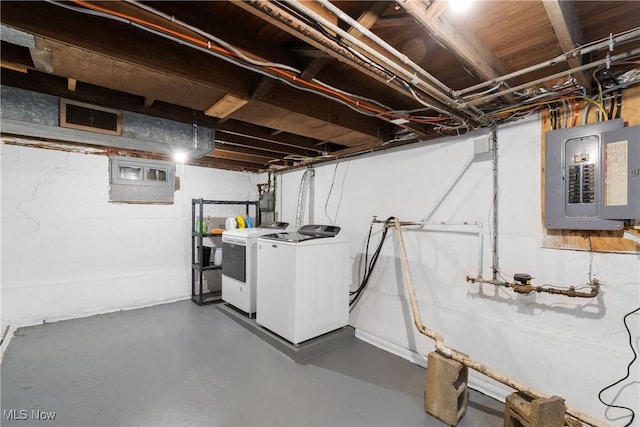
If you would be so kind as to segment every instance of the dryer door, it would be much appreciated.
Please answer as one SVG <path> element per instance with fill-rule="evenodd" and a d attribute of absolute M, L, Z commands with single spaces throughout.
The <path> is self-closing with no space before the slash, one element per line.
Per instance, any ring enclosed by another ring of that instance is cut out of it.
<path fill-rule="evenodd" d="M 246 241 L 232 240 L 223 239 L 223 251 L 222 274 L 242 282 L 246 282 Z"/>

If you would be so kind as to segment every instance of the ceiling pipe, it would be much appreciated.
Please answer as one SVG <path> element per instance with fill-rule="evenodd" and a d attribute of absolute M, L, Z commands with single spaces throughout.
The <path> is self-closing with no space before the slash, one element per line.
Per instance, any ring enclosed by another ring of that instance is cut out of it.
<path fill-rule="evenodd" d="M 554 58 L 508 74 L 495 79 L 492 79 L 458 91 L 454 91 L 454 96 L 460 96 L 484 88 L 488 86 L 492 86 L 510 79 L 524 75 L 540 69 L 556 65 L 567 60 L 569 58 L 589 53 L 609 47 L 611 43 L 618 44 L 628 41 L 634 40 L 640 37 L 640 27 L 629 32 L 614 36 L 604 41 L 580 48 L 575 49 L 574 51 L 565 53 Z"/>
<path fill-rule="evenodd" d="M 405 55 L 401 53 L 327 0 L 317 0 L 321 5 L 382 48 L 383 50 L 397 59 L 402 63 L 410 67 L 413 73 L 399 65 L 365 44 L 360 40 L 305 6 L 298 0 L 288 0 L 287 4 L 299 12 L 304 14 L 326 27 L 350 42 L 356 47 L 367 54 L 377 59 L 405 80 L 409 81 L 429 96 L 436 99 L 446 105 L 458 110 L 479 123 L 488 126 L 491 122 L 482 111 L 472 107 L 468 109 L 460 108 L 460 101 L 451 98 L 452 90 L 411 60 Z M 424 105 L 452 117 L 451 111 L 445 111 L 429 104 Z M 446 92 L 444 93 L 422 79 L 418 75 L 422 76 Z M 462 123 L 467 122 L 462 117 L 453 116 Z"/>
<path fill-rule="evenodd" d="M 453 90 L 444 84 L 410 59 L 380 38 L 371 31 L 352 18 L 347 14 L 327 0 L 316 0 L 322 5 L 352 27 L 356 29 L 403 63 L 409 66 L 412 70 L 440 88 L 444 93 L 441 92 L 425 82 L 421 82 L 429 92 L 442 98 L 441 101 L 451 104 L 455 103 L 451 96 L 453 94 Z M 373 54 L 383 61 L 388 62 L 388 59 L 371 49 L 360 41 L 338 27 L 334 26 L 339 30 L 341 35 L 368 53 Z M 292 1 L 290 0 L 286 3 L 293 5 L 299 3 L 299 0 Z"/>
<path fill-rule="evenodd" d="M 330 39 L 314 28 L 308 25 L 270 1 L 264 0 L 249 0 L 241 2 L 232 3 L 253 13 L 252 9 L 256 10 L 283 25 L 301 34 L 306 41 L 329 54 L 340 61 L 350 65 L 367 75 L 409 97 L 413 99 L 413 95 L 398 79 L 392 78 L 384 71 L 363 60 L 349 50 Z M 426 93 L 436 104 L 429 107 L 442 110 L 447 115 L 463 123 L 467 121 L 467 117 L 461 117 L 460 112 L 456 111 L 456 106 L 447 105 L 450 101 L 456 104 L 445 95 L 446 102 L 442 102 L 430 93 Z M 481 114 L 476 113 L 469 118 L 479 118 Z M 407 70 L 399 68 L 404 75 L 408 75 Z M 408 80 L 416 79 L 414 75 L 409 75 Z M 389 63 L 389 59 L 382 56 L 385 62 Z M 317 16 L 317 21 L 321 21 L 322 17 Z M 316 19 L 316 15 L 309 15 Z"/>
<path fill-rule="evenodd" d="M 577 67 L 529 82 L 488 95 L 461 104 L 466 107 L 475 106 L 511 93 L 550 81 L 556 79 L 564 77 L 570 77 L 575 72 L 591 69 L 601 65 L 610 64 L 640 55 L 640 47 L 624 53 L 612 56 Z"/>

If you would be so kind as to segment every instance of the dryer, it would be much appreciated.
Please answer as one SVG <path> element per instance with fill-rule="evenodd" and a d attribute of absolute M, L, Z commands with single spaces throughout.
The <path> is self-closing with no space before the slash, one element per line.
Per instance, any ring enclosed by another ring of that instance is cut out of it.
<path fill-rule="evenodd" d="M 294 344 L 302 342 L 348 325 L 349 311 L 348 305 L 350 281 L 349 244 L 340 233 L 340 227 L 327 225 L 305 225 L 296 232 L 282 232 L 263 235 L 258 238 L 257 261 L 257 307 L 256 322 Z"/>
<path fill-rule="evenodd" d="M 286 229 L 288 223 L 272 223 L 268 227 L 233 229 L 225 230 L 222 234 L 223 259 L 222 266 L 222 299 L 229 304 L 245 312 L 251 317 L 256 311 L 256 264 L 257 240 L 259 236 L 272 233 L 279 229 Z"/>

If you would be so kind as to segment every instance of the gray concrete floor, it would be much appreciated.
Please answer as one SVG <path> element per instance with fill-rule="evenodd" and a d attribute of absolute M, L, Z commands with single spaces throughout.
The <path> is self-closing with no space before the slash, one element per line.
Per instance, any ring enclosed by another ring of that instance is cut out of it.
<path fill-rule="evenodd" d="M 6 352 L 1 368 L 3 426 L 219 426 L 280 425 L 303 426 L 319 425 L 336 426 L 444 426 L 423 411 L 425 370 L 402 359 L 355 339 L 343 346 L 319 355 L 304 364 L 298 364 L 212 306 L 198 307 L 189 300 L 141 309 L 119 312 L 19 329 Z M 502 427 L 503 404 L 471 390 L 467 414 L 458 425 L 462 427 Z M 37 413 L 55 412 L 55 419 L 46 421 L 35 420 Z M 7 420 L 12 416 L 26 420 Z"/>

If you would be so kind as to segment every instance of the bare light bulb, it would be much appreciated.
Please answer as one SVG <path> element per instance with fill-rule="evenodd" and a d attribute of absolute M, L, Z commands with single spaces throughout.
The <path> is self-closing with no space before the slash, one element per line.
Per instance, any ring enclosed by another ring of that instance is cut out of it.
<path fill-rule="evenodd" d="M 449 7 L 454 11 L 460 13 L 466 11 L 470 7 L 473 2 L 473 0 L 449 0 Z"/>
<path fill-rule="evenodd" d="M 182 163 L 183 165 L 187 159 L 187 153 L 183 151 L 176 151 L 178 152 L 174 152 L 173 155 L 174 160 L 178 163 Z"/>

